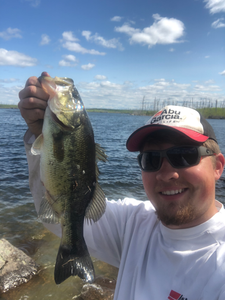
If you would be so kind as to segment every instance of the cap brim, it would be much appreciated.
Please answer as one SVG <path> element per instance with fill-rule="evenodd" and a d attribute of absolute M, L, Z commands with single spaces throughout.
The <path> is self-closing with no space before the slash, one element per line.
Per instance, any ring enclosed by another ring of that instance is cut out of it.
<path fill-rule="evenodd" d="M 192 130 L 186 128 L 174 127 L 166 125 L 150 124 L 152 125 L 146 125 L 138 129 L 131 134 L 127 141 L 126 146 L 128 150 L 132 152 L 139 151 L 140 151 L 143 142 L 146 138 L 148 136 L 152 133 L 156 131 L 161 129 L 165 129 L 181 133 L 195 141 L 200 142 L 204 142 L 210 137 L 201 134 Z"/>

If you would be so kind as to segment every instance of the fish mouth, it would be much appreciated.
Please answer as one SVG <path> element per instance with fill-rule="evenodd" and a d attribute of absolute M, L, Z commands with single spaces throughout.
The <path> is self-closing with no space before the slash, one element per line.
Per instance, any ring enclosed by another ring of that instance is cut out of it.
<path fill-rule="evenodd" d="M 61 112 L 67 113 L 80 112 L 85 110 L 84 106 L 78 91 L 74 85 L 74 81 L 72 79 L 65 77 L 57 77 L 53 78 L 46 76 L 42 76 L 38 79 L 42 87 L 45 91 L 50 96 L 49 99 L 48 104 L 51 110 L 57 115 Z"/>
<path fill-rule="evenodd" d="M 57 113 L 62 112 L 68 113 L 73 112 L 80 112 L 84 110 L 84 106 L 81 99 L 79 94 L 75 87 L 67 86 L 57 86 L 56 88 L 57 96 L 51 99 L 49 99 L 49 106 L 53 112 Z"/>
<path fill-rule="evenodd" d="M 162 195 L 168 196 L 181 194 L 183 193 L 187 190 L 186 188 L 182 188 L 182 189 L 166 190 L 159 193 Z"/>
<path fill-rule="evenodd" d="M 77 90 L 72 79 L 64 77 L 65 78 L 59 78 L 55 77 L 56 90 L 58 94 L 58 97 L 54 99 L 54 100 L 56 107 L 65 112 L 71 111 L 75 111 L 79 112 L 83 110 L 84 110 L 84 106 L 78 91 Z"/>
<path fill-rule="evenodd" d="M 64 77 L 55 77 L 55 81 L 54 79 L 56 85 L 61 86 L 72 86 L 74 85 L 74 81 L 70 78 Z"/>

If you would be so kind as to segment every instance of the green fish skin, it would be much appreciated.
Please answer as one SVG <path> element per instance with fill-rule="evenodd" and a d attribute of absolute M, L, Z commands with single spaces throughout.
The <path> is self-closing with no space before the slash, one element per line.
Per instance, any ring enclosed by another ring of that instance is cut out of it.
<path fill-rule="evenodd" d="M 76 275 L 88 282 L 93 282 L 95 277 L 94 268 L 83 235 L 83 228 L 84 218 L 95 222 L 99 220 L 105 210 L 105 196 L 98 183 L 98 177 L 99 173 L 97 165 L 98 160 L 106 161 L 106 156 L 103 149 L 99 145 L 95 143 L 93 130 L 89 119 L 80 96 L 71 79 L 63 78 L 39 77 L 42 86 L 49 94 L 48 106 L 45 113 L 42 133 L 36 140 L 32 146 L 31 151 L 32 155 L 40 155 L 40 175 L 44 188 L 44 194 L 38 215 L 42 222 L 47 223 L 60 223 L 62 230 L 62 236 L 56 260 L 54 276 L 56 284 L 59 284 L 72 275 Z"/>

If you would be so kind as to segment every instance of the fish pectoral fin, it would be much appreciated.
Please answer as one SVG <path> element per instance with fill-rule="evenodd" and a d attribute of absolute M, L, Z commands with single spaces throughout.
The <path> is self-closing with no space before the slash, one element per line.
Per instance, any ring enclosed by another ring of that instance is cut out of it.
<path fill-rule="evenodd" d="M 96 161 L 102 160 L 100 161 L 106 162 L 107 160 L 107 155 L 105 154 L 105 150 L 97 143 L 95 143 L 96 149 Z"/>
<path fill-rule="evenodd" d="M 53 210 L 50 204 L 46 198 L 45 199 L 45 195 L 42 200 L 38 214 L 39 219 L 43 222 L 45 223 L 52 224 L 56 224 L 60 223 L 60 219 Z"/>
<path fill-rule="evenodd" d="M 107 160 L 107 155 L 105 154 L 105 150 L 97 143 L 95 143 L 96 153 L 95 167 L 96 175 L 96 177 L 97 181 L 100 173 L 99 170 L 97 163 L 97 162 L 101 160 L 101 161 L 106 162 Z"/>
<path fill-rule="evenodd" d="M 105 195 L 100 186 L 97 182 L 93 197 L 87 208 L 86 207 L 85 217 L 87 220 L 92 221 L 92 220 L 95 222 L 99 220 L 104 213 L 105 211 L 106 206 Z"/>
<path fill-rule="evenodd" d="M 34 155 L 40 155 L 41 151 L 41 149 L 43 142 L 43 134 L 40 134 L 37 138 L 32 145 L 31 149 L 31 153 Z"/>

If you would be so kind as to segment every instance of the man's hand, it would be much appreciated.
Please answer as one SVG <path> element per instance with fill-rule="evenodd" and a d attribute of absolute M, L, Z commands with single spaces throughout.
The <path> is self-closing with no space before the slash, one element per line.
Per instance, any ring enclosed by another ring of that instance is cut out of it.
<path fill-rule="evenodd" d="M 20 103 L 19 101 L 18 105 L 19 109 L 22 116 L 26 122 L 31 132 L 37 137 L 42 131 L 43 120 L 46 107 L 47 107 L 47 103 L 49 96 L 42 88 L 38 78 L 33 76 L 28 79 L 24 88 L 24 89 L 19 92 Z M 42 75 L 45 76 L 49 76 L 48 72 L 43 72 Z"/>

